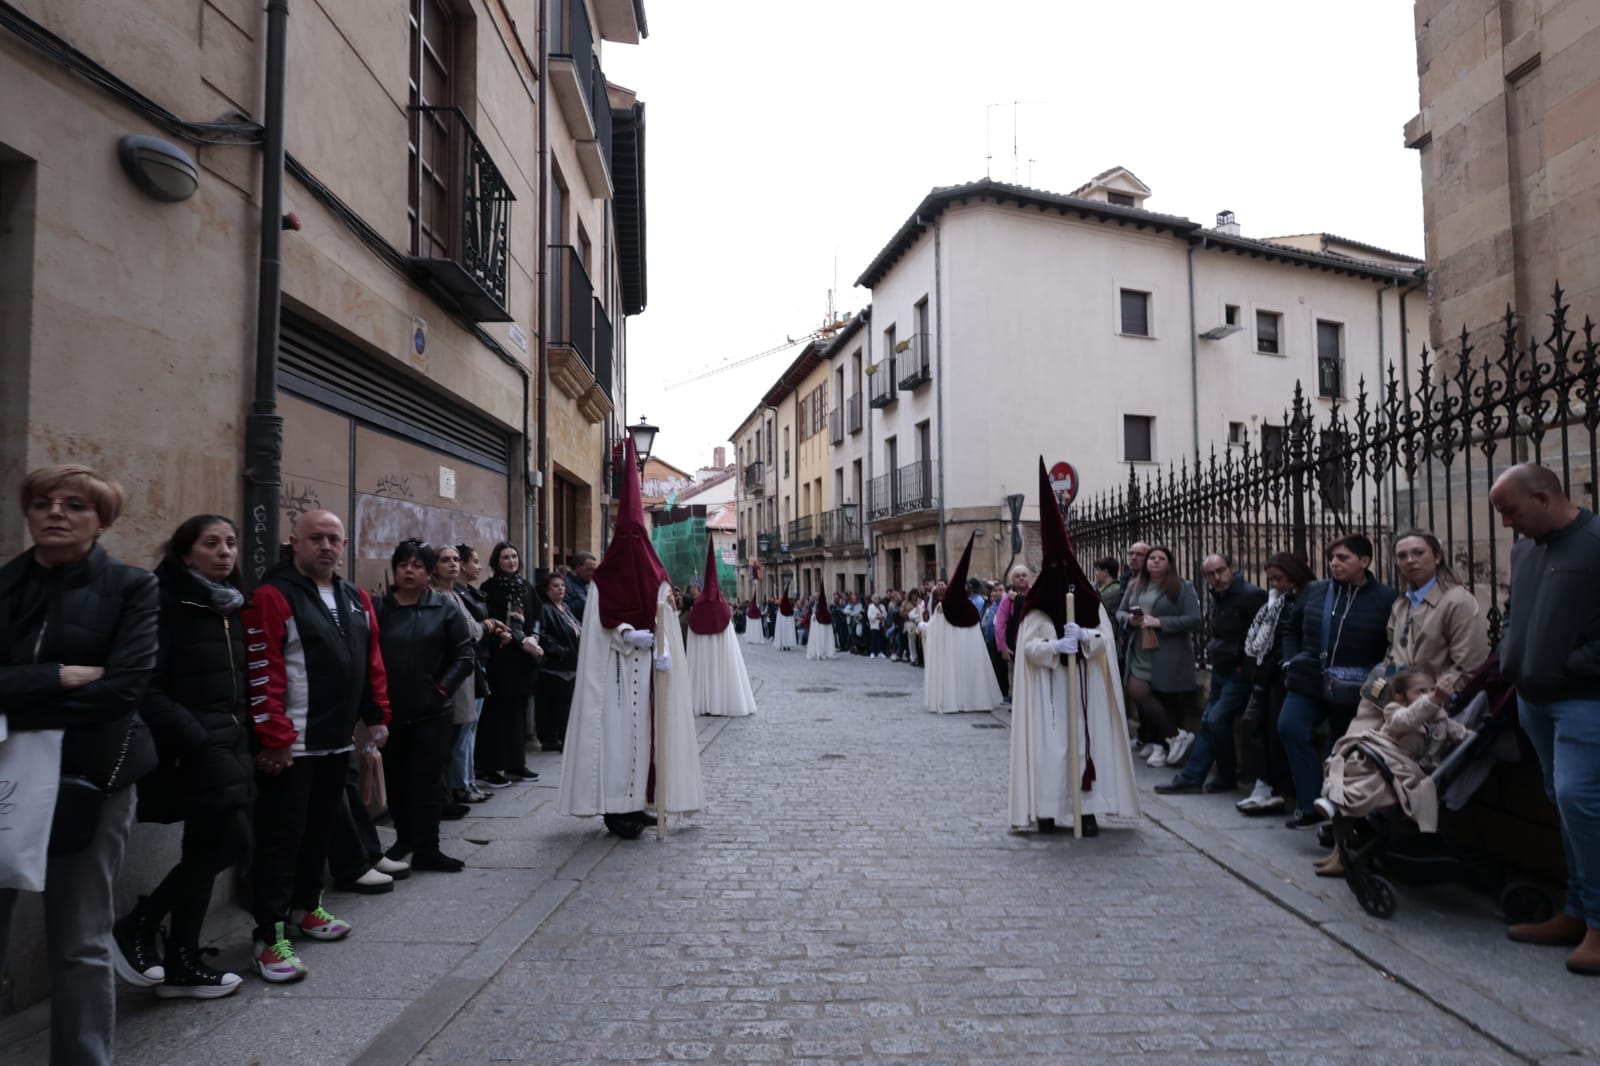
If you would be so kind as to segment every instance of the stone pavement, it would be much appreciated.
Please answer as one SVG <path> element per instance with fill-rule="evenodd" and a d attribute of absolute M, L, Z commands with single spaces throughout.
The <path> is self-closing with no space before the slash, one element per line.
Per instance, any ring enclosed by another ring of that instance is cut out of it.
<path fill-rule="evenodd" d="M 120 1002 L 119 1063 L 394 1063 L 781 1062 L 1050 1063 L 1114 1061 L 1281 1063 L 1576 1063 L 1595 1035 L 1565 1013 L 1600 987 L 1565 975 L 1556 955 L 1522 948 L 1523 966 L 1509 970 L 1502 932 L 1484 914 L 1407 895 L 1389 924 L 1361 916 L 1340 883 L 1309 884 L 1311 838 L 1237 818 L 1224 797 L 1149 798 L 1151 820 L 1089 840 L 1007 835 L 1004 823 L 1008 736 L 1002 715 L 933 716 L 921 711 L 919 670 L 849 657 L 823 664 L 765 647 L 745 649 L 761 713 L 745 720 L 701 720 L 707 809 L 674 825 L 668 840 L 614 841 L 593 821 L 554 814 L 555 756 L 532 756 L 545 779 L 501 794 L 449 829 L 470 866 L 462 875 L 417 874 L 389 896 L 330 898 L 331 908 L 357 925 L 349 942 L 306 947 L 312 977 L 298 986 L 268 987 L 252 978 L 236 997 L 210 1003 L 165 1003 L 130 988 Z M 0 1061 L 43 1063 L 43 1008 L 0 1024 Z M 225 964 L 242 967 L 249 921 L 232 908 L 214 917 Z M 1483 994 L 1502 973 L 1505 996 Z M 1163 775 L 1141 770 L 1146 789 Z"/>

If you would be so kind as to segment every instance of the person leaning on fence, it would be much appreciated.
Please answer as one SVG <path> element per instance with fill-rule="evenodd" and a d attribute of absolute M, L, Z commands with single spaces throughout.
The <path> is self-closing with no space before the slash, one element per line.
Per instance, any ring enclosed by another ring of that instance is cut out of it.
<path fill-rule="evenodd" d="M 1202 625 L 1201 605 L 1193 585 L 1179 577 L 1171 549 L 1157 545 L 1149 550 L 1136 588 L 1138 596 L 1124 599 L 1117 618 L 1135 632 L 1125 669 L 1127 691 L 1155 739 L 1138 751 L 1150 766 L 1181 765 L 1194 741 L 1194 734 L 1182 728 L 1182 720 L 1199 686 L 1191 634 Z"/>
<path fill-rule="evenodd" d="M 1319 748 L 1314 737 L 1317 725 L 1326 721 L 1329 743 L 1343 735 L 1356 714 L 1360 685 L 1368 671 L 1384 659 L 1387 646 L 1387 622 L 1397 593 L 1370 572 L 1373 549 L 1369 539 L 1357 533 L 1332 542 L 1326 552 L 1331 578 L 1312 583 L 1296 602 L 1283 643 L 1286 696 L 1279 717 L 1279 733 L 1294 783 L 1296 809 L 1286 824 L 1290 828 L 1306 828 L 1324 820 L 1313 804 L 1321 796 L 1324 747 Z"/>
<path fill-rule="evenodd" d="M 1251 794 L 1238 802 L 1235 807 L 1248 817 L 1274 813 L 1283 809 L 1285 793 L 1292 795 L 1292 785 L 1276 726 L 1285 695 L 1283 680 L 1283 644 L 1295 603 L 1314 578 L 1304 559 L 1294 553 L 1278 553 L 1269 558 L 1263 570 L 1269 587 L 1268 602 L 1258 611 L 1245 638 L 1245 655 L 1255 662 L 1252 692 L 1241 719 L 1240 770 L 1243 780 L 1254 782 Z"/>
<path fill-rule="evenodd" d="M 155 751 L 137 716 L 157 661 L 159 597 L 155 576 L 113 559 L 97 541 L 120 515 L 125 497 L 121 487 L 84 466 L 69 465 L 36 469 L 24 479 L 17 497 L 34 546 L 0 568 L 0 705 L 11 738 L 0 744 L 0 756 L 47 761 L 46 775 L 75 776 L 90 787 L 73 790 L 81 802 L 68 808 L 64 793 L 57 796 L 53 826 L 38 822 L 37 844 L 51 843 L 43 875 L 45 941 L 51 977 L 50 1060 L 54 1064 L 111 1063 L 115 1022 L 113 890 L 134 815 L 134 782 L 156 765 Z M 0 889 L 0 966 L 5 962 L 17 887 Z M 15 866 L 22 840 L 8 840 L 8 866 Z M 12 764 L 4 774 L 21 788 L 26 775 Z M 8 817 L 14 838 L 29 832 Z M 59 750 L 47 734 L 62 730 Z M 7 883 L 17 885 L 16 870 L 7 869 Z M 23 796 L 13 791 L 9 799 L 20 806 Z"/>
<path fill-rule="evenodd" d="M 1500 475 L 1489 497 L 1503 524 L 1522 537 L 1512 551 L 1509 616 L 1498 651 L 1502 673 L 1517 691 L 1520 722 L 1536 753 L 1547 792 L 1559 815 L 1568 876 L 1565 911 L 1545 922 L 1511 925 L 1507 935 L 1520 942 L 1575 947 L 1565 960 L 1569 972 L 1600 976 L 1600 523 L 1593 512 L 1572 504 L 1555 473 L 1535 464 L 1521 464 Z"/>

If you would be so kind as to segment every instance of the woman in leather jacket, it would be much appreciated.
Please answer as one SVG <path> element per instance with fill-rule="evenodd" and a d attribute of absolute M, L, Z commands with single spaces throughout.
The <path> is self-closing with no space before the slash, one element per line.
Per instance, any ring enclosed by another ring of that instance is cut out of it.
<path fill-rule="evenodd" d="M 581 625 L 564 604 L 565 582 L 561 574 L 552 572 L 545 579 L 535 598 L 539 608 L 533 630 L 543 649 L 535 691 L 535 716 L 536 730 L 542 751 L 560 752 L 563 747 L 574 689 Z"/>
<path fill-rule="evenodd" d="M 477 660 L 467 620 L 455 604 L 428 586 L 437 556 L 433 547 L 413 539 L 397 545 L 390 560 L 394 583 L 377 608 L 379 640 L 384 660 L 393 717 L 383 759 L 389 803 L 398 838 L 386 855 L 396 861 L 411 855 L 411 869 L 456 872 L 464 867 L 462 860 L 445 855 L 439 848 L 439 825 L 445 801 L 443 775 L 451 748 L 453 694 L 462 683 L 470 683 Z"/>

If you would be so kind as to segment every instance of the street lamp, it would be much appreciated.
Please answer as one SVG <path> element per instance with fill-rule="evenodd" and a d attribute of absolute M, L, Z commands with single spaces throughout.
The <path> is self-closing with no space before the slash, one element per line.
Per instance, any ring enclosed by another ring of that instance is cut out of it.
<path fill-rule="evenodd" d="M 658 428 L 649 424 L 642 414 L 637 424 L 626 427 L 635 447 L 641 472 L 650 454 Z"/>

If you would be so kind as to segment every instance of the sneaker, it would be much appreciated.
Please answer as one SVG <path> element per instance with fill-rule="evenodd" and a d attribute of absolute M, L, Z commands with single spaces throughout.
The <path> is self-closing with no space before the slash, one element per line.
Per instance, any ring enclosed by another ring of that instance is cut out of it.
<path fill-rule="evenodd" d="M 148 898 L 140 896 L 134 910 L 113 924 L 113 944 L 112 959 L 116 973 L 124 981 L 138 987 L 154 987 L 166 979 L 156 938 L 162 932 L 159 923 L 144 910 Z"/>
<path fill-rule="evenodd" d="M 350 924 L 331 915 L 320 903 L 315 909 L 307 911 L 297 910 L 291 912 L 288 931 L 291 936 L 303 936 L 318 940 L 329 941 L 340 940 L 348 936 L 352 929 Z"/>
<path fill-rule="evenodd" d="M 207 999 L 224 997 L 236 991 L 242 983 L 242 979 L 235 973 L 215 970 L 203 961 L 203 957 L 219 954 L 215 948 L 200 949 L 185 947 L 169 951 L 165 964 L 166 978 L 154 991 L 158 998 L 192 998 Z"/>
<path fill-rule="evenodd" d="M 1324 797 L 1318 797 L 1312 804 L 1320 815 L 1325 819 L 1331 820 L 1336 814 L 1337 810 L 1330 800 Z"/>
<path fill-rule="evenodd" d="M 1179 774 L 1169 782 L 1156 784 L 1153 791 L 1160 794 L 1190 794 L 1202 792 L 1202 783 L 1185 778 Z"/>
<path fill-rule="evenodd" d="M 1242 812 L 1254 810 L 1274 797 L 1271 786 L 1263 780 L 1257 780 L 1250 795 L 1236 802 L 1236 808 Z"/>
<path fill-rule="evenodd" d="M 517 780 L 530 782 L 538 780 L 539 774 L 528 767 L 524 766 L 519 768 L 513 769 L 505 772 L 506 776 Z"/>
<path fill-rule="evenodd" d="M 506 776 L 497 771 L 489 771 L 479 775 L 478 779 L 488 785 L 495 788 L 503 788 L 507 787 L 513 782 Z"/>
<path fill-rule="evenodd" d="M 1309 810 L 1307 811 L 1296 811 L 1294 815 L 1284 823 L 1287 829 L 1301 829 L 1319 825 L 1326 820 L 1319 810 Z"/>
<path fill-rule="evenodd" d="M 285 923 L 279 922 L 274 925 L 274 941 L 255 940 L 253 947 L 252 967 L 262 979 L 271 983 L 287 983 L 302 980 L 307 974 L 308 970 L 298 957 L 287 937 Z"/>
<path fill-rule="evenodd" d="M 1152 751 L 1146 759 L 1146 765 L 1157 768 L 1168 766 L 1168 761 L 1167 748 L 1160 746 L 1152 745 Z"/>
<path fill-rule="evenodd" d="M 1194 734 L 1186 730 L 1180 729 L 1174 737 L 1167 742 L 1167 752 L 1166 761 L 1167 765 L 1181 765 L 1192 747 L 1195 739 Z"/>
<path fill-rule="evenodd" d="M 374 869 L 389 876 L 394 880 L 401 880 L 409 877 L 411 868 L 408 862 L 390 858 L 386 856 L 381 856 L 374 865 Z"/>
<path fill-rule="evenodd" d="M 1139 742 L 1135 741 L 1135 757 L 1141 759 L 1147 759 L 1158 751 L 1163 750 L 1161 746 L 1153 742 Z"/>
<path fill-rule="evenodd" d="M 390 875 L 371 867 L 359 877 L 350 881 L 339 881 L 334 884 L 337 889 L 355 893 L 373 895 L 391 892 L 394 887 L 394 878 Z"/>

